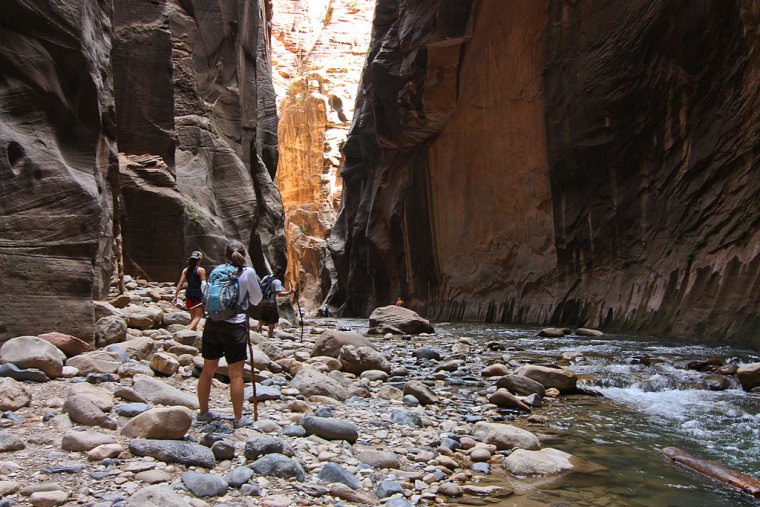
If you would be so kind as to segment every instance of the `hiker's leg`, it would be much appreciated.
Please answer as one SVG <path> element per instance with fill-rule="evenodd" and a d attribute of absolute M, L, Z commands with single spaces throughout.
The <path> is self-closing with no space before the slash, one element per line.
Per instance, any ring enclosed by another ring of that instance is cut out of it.
<path fill-rule="evenodd" d="M 197 394 L 201 413 L 207 413 L 209 410 L 209 399 L 212 380 L 216 372 L 218 365 L 218 359 L 212 360 L 204 359 L 204 366 L 198 381 L 197 388 Z"/>
<path fill-rule="evenodd" d="M 274 329 L 276 324 L 269 324 L 268 329 L 268 335 L 270 338 L 274 336 L 273 335 Z"/>
<path fill-rule="evenodd" d="M 239 420 L 242 416 L 244 397 L 244 367 L 245 361 L 239 361 L 229 365 L 230 389 L 230 395 L 234 413 L 234 419 Z"/>
<path fill-rule="evenodd" d="M 203 310 L 202 306 L 198 306 L 191 309 L 190 312 L 192 319 L 189 325 L 189 330 L 196 330 L 198 324 L 203 314 Z"/>

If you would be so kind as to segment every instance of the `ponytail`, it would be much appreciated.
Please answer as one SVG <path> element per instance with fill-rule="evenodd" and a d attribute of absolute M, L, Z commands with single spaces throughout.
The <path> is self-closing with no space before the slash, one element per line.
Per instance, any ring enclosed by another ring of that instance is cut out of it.
<path fill-rule="evenodd" d="M 225 253 L 227 258 L 233 266 L 239 267 L 238 273 L 242 272 L 244 265 L 245 267 L 247 253 L 245 247 L 240 241 L 232 240 L 226 246 Z"/>

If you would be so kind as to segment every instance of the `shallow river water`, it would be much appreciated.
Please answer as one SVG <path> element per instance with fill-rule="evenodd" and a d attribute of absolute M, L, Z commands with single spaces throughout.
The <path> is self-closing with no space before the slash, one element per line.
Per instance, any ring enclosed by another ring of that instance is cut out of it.
<path fill-rule="evenodd" d="M 758 505 L 753 498 L 672 463 L 661 455 L 660 450 L 668 446 L 679 447 L 695 455 L 723 463 L 749 476 L 760 477 L 760 393 L 746 393 L 736 384 L 723 391 L 708 391 L 705 381 L 710 374 L 673 367 L 680 362 L 717 358 L 740 364 L 760 361 L 760 356 L 754 351 L 646 337 L 612 335 L 596 338 L 572 336 L 561 338 L 542 338 L 534 336 L 536 330 L 493 325 L 444 324 L 436 326 L 437 332 L 489 341 L 499 341 L 522 350 L 510 352 L 516 358 L 561 356 L 565 351 L 580 351 L 588 360 L 567 366 L 583 379 L 582 384 L 603 396 L 571 396 L 558 403 L 548 404 L 535 412 L 549 417 L 552 428 L 559 428 L 559 437 L 552 446 L 607 467 L 609 476 L 572 481 L 534 493 L 528 498 L 546 503 L 563 502 L 578 505 L 684 506 Z M 639 356 L 649 356 L 651 365 L 631 364 Z M 506 500 L 500 505 L 515 505 L 516 499 Z"/>

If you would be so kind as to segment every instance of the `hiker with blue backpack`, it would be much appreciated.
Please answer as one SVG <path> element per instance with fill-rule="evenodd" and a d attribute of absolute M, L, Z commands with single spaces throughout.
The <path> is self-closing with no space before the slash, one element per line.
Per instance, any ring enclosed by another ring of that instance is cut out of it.
<path fill-rule="evenodd" d="M 257 332 L 261 332 L 264 325 L 268 325 L 268 337 L 272 337 L 276 325 L 279 321 L 279 315 L 276 298 L 279 296 L 285 296 L 291 294 L 292 290 L 285 291 L 281 279 L 284 270 L 281 266 L 277 266 L 272 273 L 264 277 L 260 283 L 263 296 L 262 300 L 256 308 L 254 316 L 258 321 Z"/>
<path fill-rule="evenodd" d="M 220 417 L 209 411 L 209 399 L 212 380 L 217 370 L 219 359 L 224 355 L 229 366 L 230 394 L 234 415 L 234 429 L 252 424 L 249 420 L 242 415 L 244 398 L 244 364 L 247 357 L 247 347 L 249 343 L 249 333 L 247 307 L 260 303 L 262 295 L 258 276 L 253 268 L 246 266 L 247 251 L 240 241 L 231 241 L 226 245 L 225 252 L 227 262 L 214 269 L 208 278 L 203 297 L 204 306 L 207 316 L 202 338 L 202 355 L 204 363 L 197 387 L 197 393 L 201 412 L 197 417 L 198 421 L 211 421 Z"/>

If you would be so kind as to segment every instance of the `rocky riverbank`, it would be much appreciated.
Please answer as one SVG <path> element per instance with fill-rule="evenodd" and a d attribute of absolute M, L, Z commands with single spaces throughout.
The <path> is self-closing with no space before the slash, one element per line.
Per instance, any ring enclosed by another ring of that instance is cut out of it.
<path fill-rule="evenodd" d="M 0 505 L 233 505 L 429 505 L 452 500 L 472 504 L 545 505 L 531 494 L 537 489 L 561 483 L 570 473 L 605 477 L 604 467 L 551 447 L 559 441 L 552 418 L 543 415 L 544 409 L 579 400 L 576 374 L 557 366 L 585 361 L 581 353 L 567 353 L 562 357 L 530 358 L 505 341 L 484 342 L 446 333 L 399 334 L 407 323 L 419 329 L 421 318 L 406 321 L 390 308 L 371 324 L 391 333 L 367 336 L 329 319 L 306 322 L 303 343 L 287 321 L 271 340 L 252 331 L 260 418 L 253 426 L 234 430 L 223 366 L 212 388 L 212 410 L 222 417 L 207 424 L 196 421 L 195 385 L 200 364 L 200 333 L 185 329 L 190 316 L 171 306 L 172 287 L 131 281 L 128 292 L 99 305 L 97 349 L 73 337 L 58 334 L 13 338 L 1 347 L 0 427 Z M 626 505 L 623 498 L 589 489 L 569 499 L 583 505 Z M 734 374 L 733 366 L 718 373 Z M 557 494 L 552 501 L 568 500 Z"/>

